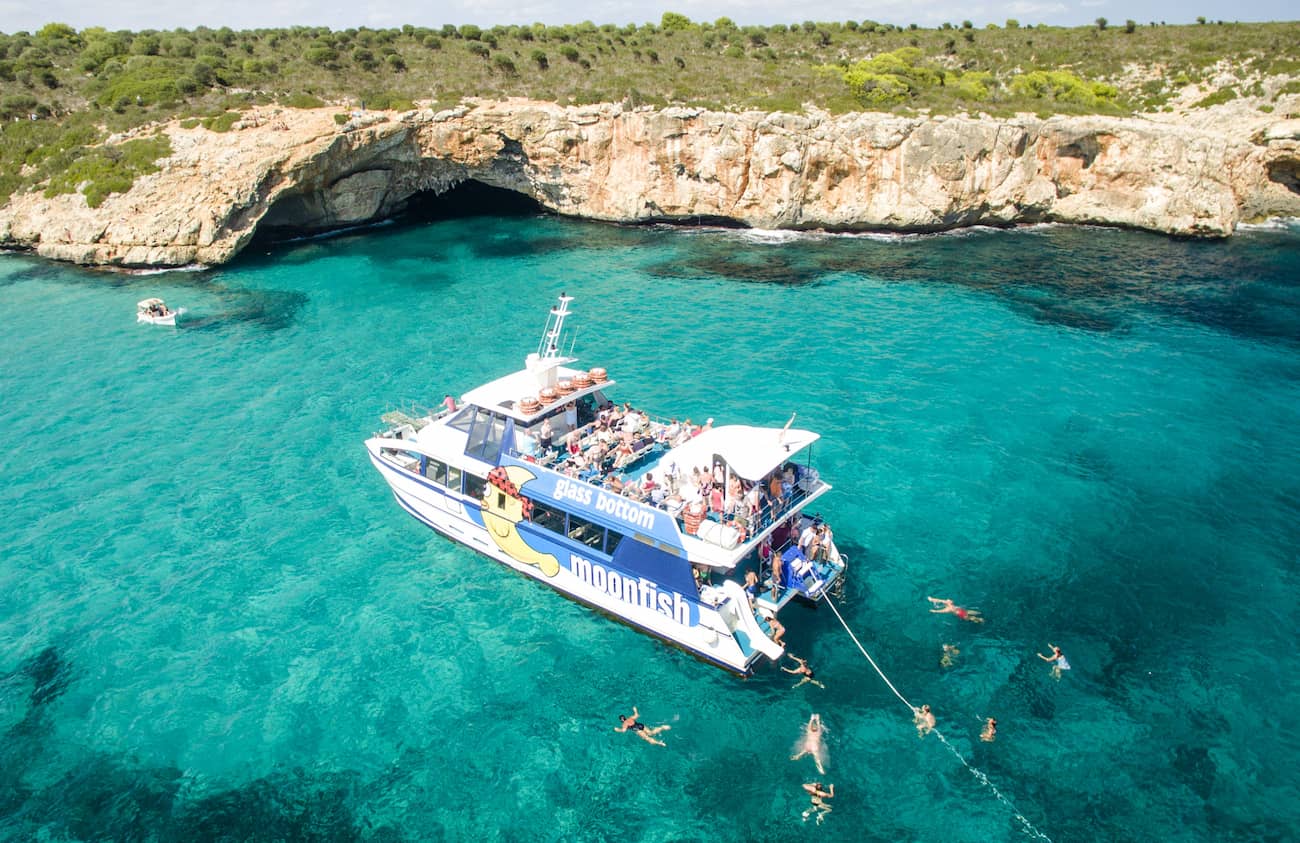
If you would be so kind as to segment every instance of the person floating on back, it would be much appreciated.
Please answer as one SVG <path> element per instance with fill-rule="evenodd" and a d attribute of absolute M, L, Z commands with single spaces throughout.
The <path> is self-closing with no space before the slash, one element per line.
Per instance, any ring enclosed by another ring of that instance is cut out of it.
<path fill-rule="evenodd" d="M 946 643 L 942 645 L 942 651 L 940 663 L 942 668 L 950 668 L 954 666 L 957 658 L 960 654 L 960 650 L 954 645 Z"/>
<path fill-rule="evenodd" d="M 1060 680 L 1062 672 L 1071 668 L 1061 649 L 1053 644 L 1049 643 L 1049 647 L 1053 653 L 1049 656 L 1038 652 L 1038 657 L 1052 664 L 1051 673 L 1054 679 Z"/>
<path fill-rule="evenodd" d="M 613 730 L 617 732 L 624 732 L 631 731 L 647 742 L 659 746 L 667 746 L 664 742 L 654 737 L 662 732 L 671 729 L 670 725 L 665 724 L 653 727 L 648 727 L 644 724 L 638 722 L 639 712 L 635 705 L 631 716 L 620 714 L 619 718 L 621 725 Z"/>
<path fill-rule="evenodd" d="M 978 610 L 968 609 L 958 606 L 950 599 L 927 597 L 929 601 L 937 607 L 930 609 L 931 613 L 948 613 L 955 614 L 959 619 L 979 623 L 985 622 Z"/>
<path fill-rule="evenodd" d="M 984 728 L 980 736 L 980 740 L 986 742 L 994 742 L 997 731 L 997 719 L 990 717 L 986 719 Z"/>
<path fill-rule="evenodd" d="M 823 741 L 824 728 L 819 714 L 813 713 L 804 728 L 800 738 L 795 747 L 795 754 L 791 755 L 791 760 L 797 760 L 807 755 L 812 756 L 819 773 L 825 775 L 826 751 Z"/>

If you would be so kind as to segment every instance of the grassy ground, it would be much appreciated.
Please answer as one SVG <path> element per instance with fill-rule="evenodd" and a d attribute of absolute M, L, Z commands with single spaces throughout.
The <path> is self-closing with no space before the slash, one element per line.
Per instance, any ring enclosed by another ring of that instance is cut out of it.
<path fill-rule="evenodd" d="M 225 28 L 131 33 L 48 25 L 36 32 L 0 36 L 0 203 L 13 192 L 41 186 L 75 189 L 64 172 L 79 149 L 125 128 L 174 117 L 200 119 L 213 131 L 229 127 L 229 112 L 258 102 L 305 106 L 361 101 L 369 108 L 408 108 L 417 101 L 448 107 L 466 96 L 530 98 L 565 103 L 687 104 L 716 109 L 801 110 L 808 103 L 835 113 L 866 109 L 911 113 L 1128 113 L 1170 110 L 1175 101 L 1203 106 L 1247 96 L 1266 112 L 1278 96 L 1300 87 L 1300 23 L 1162 25 L 1145 22 L 1075 28 L 1002 26 L 976 29 L 964 23 L 924 30 L 859 21 L 740 28 L 726 19 L 700 24 L 669 12 L 659 25 L 444 27 L 336 31 L 307 27 L 236 32 Z M 138 149 L 131 155 L 100 157 L 85 173 L 119 188 L 140 166 Z"/>

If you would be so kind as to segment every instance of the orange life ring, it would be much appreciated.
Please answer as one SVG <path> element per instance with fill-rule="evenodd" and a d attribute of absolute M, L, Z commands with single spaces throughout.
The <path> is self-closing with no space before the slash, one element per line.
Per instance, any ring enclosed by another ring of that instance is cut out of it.
<path fill-rule="evenodd" d="M 556 385 L 556 389 L 559 395 L 563 396 L 571 394 L 575 389 L 573 381 L 566 379 L 559 379 Z"/>
<path fill-rule="evenodd" d="M 537 398 L 529 396 L 520 400 L 519 405 L 519 410 L 526 415 L 530 415 L 537 412 L 542 408 Z"/>
<path fill-rule="evenodd" d="M 575 389 L 584 389 L 594 385 L 591 376 L 585 372 L 580 372 L 573 376 L 571 382 Z"/>
<path fill-rule="evenodd" d="M 608 378 L 606 369 L 601 367 L 597 367 L 590 369 L 589 374 L 592 380 L 597 383 L 605 382 Z"/>
<path fill-rule="evenodd" d="M 558 400 L 559 394 L 555 388 L 551 387 L 545 387 L 540 391 L 539 396 L 540 402 L 543 404 L 548 404 L 553 403 Z"/>
<path fill-rule="evenodd" d="M 700 525 L 704 519 L 706 511 L 704 504 L 700 501 L 696 501 L 686 506 L 683 512 L 683 518 L 686 533 L 690 535 L 696 535 Z"/>

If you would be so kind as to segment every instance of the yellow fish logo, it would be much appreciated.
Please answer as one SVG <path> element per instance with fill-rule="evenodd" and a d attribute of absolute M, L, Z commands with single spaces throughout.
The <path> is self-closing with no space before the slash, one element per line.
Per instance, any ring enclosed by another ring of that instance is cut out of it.
<path fill-rule="evenodd" d="M 531 515 L 532 502 L 520 494 L 520 489 L 526 482 L 535 479 L 535 475 L 520 466 L 502 466 L 489 471 L 482 506 L 482 517 L 489 536 L 500 549 L 513 559 L 522 563 L 538 567 L 547 577 L 555 577 L 561 566 L 554 555 L 541 553 L 528 545 L 518 532 L 517 525 Z"/>

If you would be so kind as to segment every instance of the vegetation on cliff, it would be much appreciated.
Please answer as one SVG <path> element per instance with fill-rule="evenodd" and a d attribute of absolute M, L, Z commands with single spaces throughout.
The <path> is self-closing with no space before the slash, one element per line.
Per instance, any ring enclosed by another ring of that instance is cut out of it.
<path fill-rule="evenodd" d="M 100 143 L 109 133 L 160 120 L 188 117 L 215 131 L 229 129 L 241 108 L 271 102 L 300 107 L 335 103 L 404 110 L 417 100 L 450 106 L 466 96 L 500 98 L 516 96 L 567 103 L 619 101 L 632 105 L 677 103 L 719 109 L 801 110 L 807 103 L 838 113 L 863 109 L 937 113 L 965 111 L 1118 114 L 1167 109 L 1175 98 L 1207 105 L 1239 96 L 1257 96 L 1265 109 L 1300 73 L 1293 46 L 1300 41 L 1300 23 L 1166 25 L 1155 22 L 1073 28 L 1022 26 L 1014 21 L 978 29 L 969 21 L 928 29 L 861 21 L 741 27 L 725 17 L 705 24 L 668 12 L 658 24 L 626 25 L 405 27 L 387 30 L 307 28 L 244 31 L 213 29 L 130 32 L 49 24 L 37 32 L 0 36 L 0 204 L 16 189 L 85 189 L 88 198 L 130 185 L 146 146 L 128 153 L 97 153 L 92 163 L 69 167 L 79 149 Z"/>

